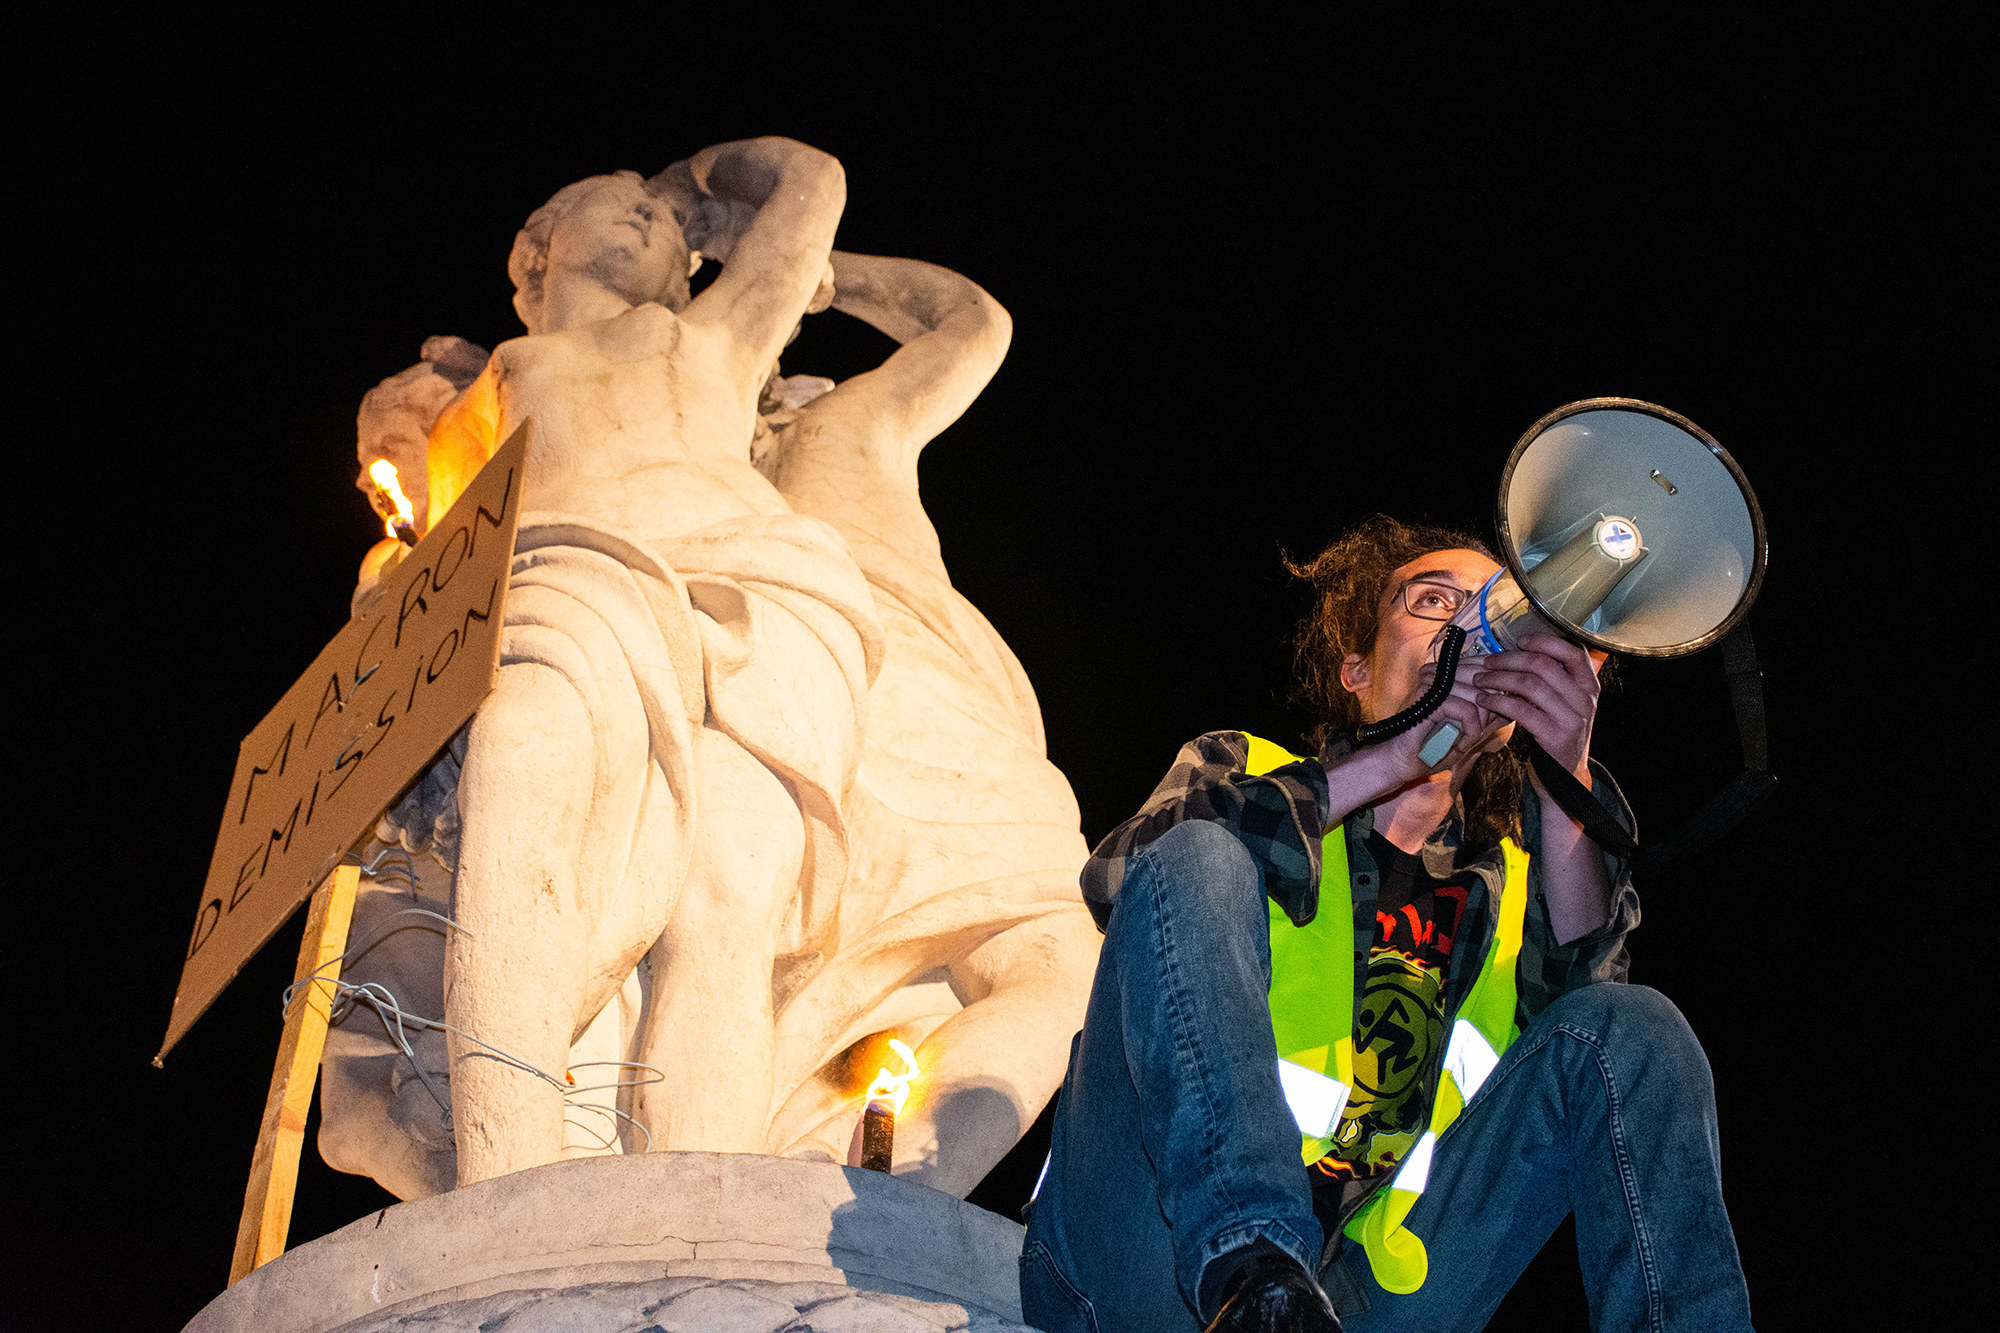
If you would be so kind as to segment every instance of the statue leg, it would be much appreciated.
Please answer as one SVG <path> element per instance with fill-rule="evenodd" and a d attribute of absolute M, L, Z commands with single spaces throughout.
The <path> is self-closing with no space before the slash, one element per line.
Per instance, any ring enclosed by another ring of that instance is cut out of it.
<path fill-rule="evenodd" d="M 589 931 L 578 880 L 578 858 L 598 776 L 591 718 L 576 690 L 563 675 L 535 663 L 504 664 L 473 725 L 459 793 L 463 827 L 451 915 L 465 930 L 448 932 L 444 975 L 446 1019 L 454 1028 L 561 1079 L 585 1001 Z M 459 1186 L 557 1160 L 563 1152 L 563 1089 L 453 1032 L 447 1035 Z"/>
<path fill-rule="evenodd" d="M 405 1032 L 423 1066 L 422 1076 L 387 1034 L 381 1015 L 366 1002 L 357 1002 L 329 1030 L 322 1059 L 319 1148 L 322 1158 L 336 1170 L 367 1175 L 405 1201 L 449 1191 L 456 1181 L 455 1153 L 448 1122 L 430 1088 L 444 1089 L 448 1081 L 442 1033 L 413 1026 Z M 433 1017 L 443 1013 L 442 974 L 445 928 L 434 920 L 404 912 L 415 907 L 446 914 L 449 876 L 427 856 L 398 864 L 393 879 L 364 880 L 357 897 L 342 981 L 382 987 L 410 1014 Z M 404 880 L 412 865 L 420 879 L 443 881 L 443 886 L 426 883 L 414 893 Z M 371 861 L 383 852 L 382 842 L 370 841 L 363 858 Z"/>
<path fill-rule="evenodd" d="M 771 1112 L 773 1073 L 772 967 L 776 937 L 800 882 L 805 838 L 798 807 L 782 782 L 748 751 L 719 730 L 705 728 L 695 737 L 696 826 L 689 872 L 668 925 L 650 954 L 653 985 L 638 1058 L 663 1072 L 665 1081 L 638 1090 L 636 1114 L 649 1131 L 653 1150 L 762 1152 Z"/>
<path fill-rule="evenodd" d="M 894 1173 L 963 1199 L 1015 1144 L 1063 1081 L 1072 1035 L 1081 1029 L 1101 938 L 1080 902 L 1073 910 L 1056 912 L 996 935 L 950 966 L 951 980 L 967 1006 L 929 1034 L 917 1054 L 927 1073 L 923 1098 L 896 1126 Z"/>

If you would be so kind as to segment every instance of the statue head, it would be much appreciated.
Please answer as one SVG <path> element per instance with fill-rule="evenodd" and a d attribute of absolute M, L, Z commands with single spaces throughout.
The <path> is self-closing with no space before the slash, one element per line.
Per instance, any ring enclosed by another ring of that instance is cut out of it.
<path fill-rule="evenodd" d="M 547 299 L 552 283 L 585 282 L 612 294 L 630 306 L 653 301 L 677 311 L 689 302 L 690 253 L 683 235 L 683 221 L 671 201 L 630 170 L 592 177 L 565 187 L 530 216 L 516 237 L 509 261 L 509 275 L 516 285 L 515 309 L 531 333 L 547 332 Z"/>
<path fill-rule="evenodd" d="M 357 417 L 357 457 L 362 469 L 355 484 L 383 511 L 368 469 L 378 458 L 395 464 L 401 485 L 413 508 L 417 531 L 426 530 L 428 501 L 426 464 L 429 432 L 447 405 L 476 378 L 488 358 L 485 350 L 460 337 L 432 336 L 422 344 L 419 363 L 381 381 L 363 397 Z"/>

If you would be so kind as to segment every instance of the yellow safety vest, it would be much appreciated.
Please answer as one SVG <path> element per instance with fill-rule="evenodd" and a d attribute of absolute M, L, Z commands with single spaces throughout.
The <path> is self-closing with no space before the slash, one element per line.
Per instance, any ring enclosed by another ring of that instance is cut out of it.
<path fill-rule="evenodd" d="M 1278 905 L 1268 900 L 1272 970 L 1269 1003 L 1277 1045 L 1280 1082 L 1302 1134 L 1302 1157 L 1309 1165 L 1327 1154 L 1353 1084 L 1354 922 L 1344 826 L 1336 824 L 1323 835 L 1319 911 L 1307 926 L 1294 926 Z M 1494 934 L 1477 976 L 1453 1023 L 1427 1132 L 1421 1136 L 1388 1183 L 1375 1191 L 1345 1226 L 1345 1234 L 1363 1246 L 1376 1281 L 1387 1291 L 1406 1294 L 1422 1287 L 1428 1268 L 1424 1244 L 1403 1225 L 1425 1187 L 1437 1138 L 1456 1119 L 1518 1036 L 1516 970 L 1524 926 L 1529 855 L 1511 839 L 1504 839 L 1504 882 Z M 1247 771 L 1255 776 L 1300 759 L 1271 742 L 1250 736 Z"/>

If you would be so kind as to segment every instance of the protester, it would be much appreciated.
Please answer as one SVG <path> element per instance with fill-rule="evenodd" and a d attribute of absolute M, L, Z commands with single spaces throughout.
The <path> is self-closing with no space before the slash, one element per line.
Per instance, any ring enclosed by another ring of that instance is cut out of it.
<path fill-rule="evenodd" d="M 1433 721 L 1357 749 L 1356 728 L 1406 709 L 1432 682 L 1431 648 L 1445 622 L 1499 567 L 1484 544 L 1463 534 L 1376 517 L 1294 570 L 1317 594 L 1297 641 L 1297 692 L 1316 717 L 1308 759 L 1241 732 L 1212 732 L 1189 743 L 1143 808 L 1100 843 L 1082 873 L 1083 893 L 1106 936 L 1084 1027 L 1075 1041 L 1022 1259 L 1023 1315 L 1044 1330 L 1479 1329 L 1561 1220 L 1572 1212 L 1596 1329 L 1748 1329 L 1748 1295 L 1722 1196 L 1713 1091 L 1707 1060 L 1680 1012 L 1660 993 L 1627 983 L 1626 937 L 1640 918 L 1628 865 L 1590 841 L 1518 757 L 1522 731 L 1583 783 L 1628 833 L 1635 821 L 1608 772 L 1589 757 L 1602 655 L 1549 635 L 1464 665 Z M 1434 772 L 1417 755 L 1435 726 L 1450 721 L 1461 737 Z"/>

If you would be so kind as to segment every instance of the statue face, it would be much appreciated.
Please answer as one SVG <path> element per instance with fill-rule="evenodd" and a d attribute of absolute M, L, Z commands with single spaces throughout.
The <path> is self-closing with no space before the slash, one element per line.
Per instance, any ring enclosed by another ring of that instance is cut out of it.
<path fill-rule="evenodd" d="M 427 448 L 429 429 L 438 412 L 407 402 L 398 402 L 382 411 L 371 413 L 363 420 L 360 441 L 362 449 L 374 457 L 389 458 L 403 472 L 409 472 L 411 460 L 421 461 Z M 439 383 L 448 391 L 450 387 L 440 379 Z M 449 392 L 443 400 L 449 403 Z"/>
<path fill-rule="evenodd" d="M 548 270 L 551 281 L 574 274 L 588 278 L 632 304 L 654 300 L 677 310 L 687 302 L 688 253 L 678 224 L 667 204 L 644 190 L 639 182 L 617 177 L 600 178 L 556 225 L 550 236 Z"/>

